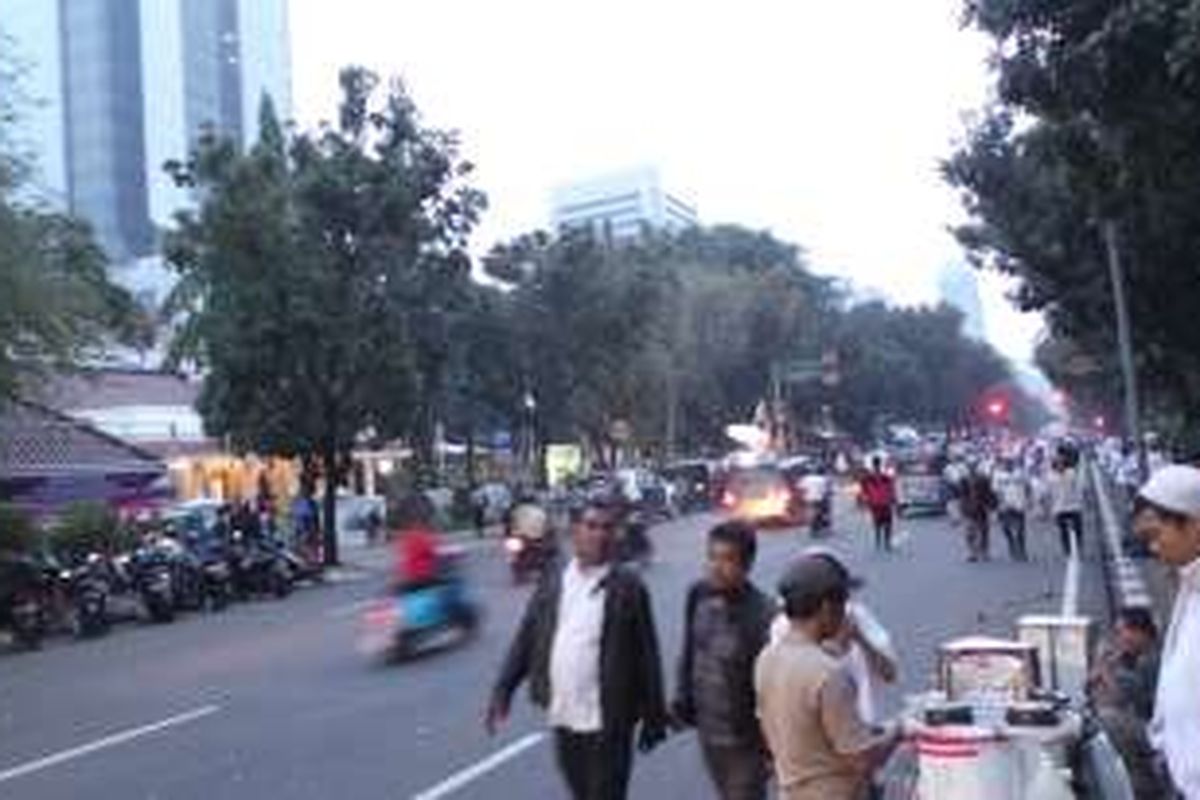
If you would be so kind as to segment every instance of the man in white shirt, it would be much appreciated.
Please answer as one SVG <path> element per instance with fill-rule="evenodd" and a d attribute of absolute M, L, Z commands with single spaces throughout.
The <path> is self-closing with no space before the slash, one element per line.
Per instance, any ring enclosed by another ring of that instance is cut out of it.
<path fill-rule="evenodd" d="M 1179 583 L 1169 627 L 1163 647 L 1153 720 L 1150 727 L 1151 741 L 1163 757 L 1176 790 L 1187 800 L 1200 800 L 1200 469 L 1184 466 L 1167 466 L 1155 473 L 1141 490 L 1135 504 L 1135 528 L 1159 561 L 1178 569 Z"/>
<path fill-rule="evenodd" d="M 837 635 L 821 643 L 829 652 L 841 659 L 856 688 L 856 704 L 861 718 L 869 724 L 876 725 L 882 722 L 881 710 L 884 685 L 894 683 L 898 676 L 898 658 L 889 632 L 865 604 L 857 600 L 847 602 L 845 619 Z M 834 550 L 826 547 L 811 547 L 804 550 L 802 556 L 822 558 L 831 563 L 837 570 L 850 574 L 845 564 Z M 787 633 L 790 624 L 785 613 L 779 612 L 771 627 L 771 642 L 779 641 Z M 860 578 L 850 576 L 849 585 L 857 591 L 864 584 Z"/>
<path fill-rule="evenodd" d="M 492 734 L 507 717 L 513 693 L 527 678 L 533 703 L 545 709 L 554 734 L 557 759 L 574 800 L 624 800 L 631 775 L 635 728 L 638 750 L 648 752 L 665 737 L 668 716 L 664 694 L 658 642 L 648 592 L 637 573 L 612 563 L 615 520 L 614 510 L 602 502 L 594 502 L 572 518 L 572 559 L 564 567 L 547 568 L 530 600 L 492 693 L 484 725 Z"/>
<path fill-rule="evenodd" d="M 1060 453 L 1052 468 L 1053 472 L 1050 481 L 1051 509 L 1060 534 L 1061 543 L 1064 556 L 1069 557 L 1073 552 L 1078 556 L 1082 557 L 1084 496 L 1081 480 L 1072 457 Z"/>
<path fill-rule="evenodd" d="M 1016 561 L 1028 561 L 1028 556 L 1026 540 L 1027 517 L 1032 501 L 1032 486 L 1027 474 L 1022 466 L 1014 459 L 1009 458 L 1003 461 L 993 477 L 993 485 L 999 501 L 998 518 L 1003 532 L 1006 538 L 1010 557 Z"/>

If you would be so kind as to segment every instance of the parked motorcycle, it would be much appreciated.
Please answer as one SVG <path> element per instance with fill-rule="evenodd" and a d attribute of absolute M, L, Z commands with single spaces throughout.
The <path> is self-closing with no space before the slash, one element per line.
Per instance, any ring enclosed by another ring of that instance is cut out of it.
<path fill-rule="evenodd" d="M 442 548 L 439 552 L 439 576 L 436 581 L 416 587 L 401 587 L 378 599 L 365 613 L 361 621 L 359 648 L 364 655 L 388 662 L 404 661 L 418 654 L 468 640 L 476 633 L 480 622 L 480 611 L 469 595 L 461 567 L 463 552 L 460 548 Z"/>
<path fill-rule="evenodd" d="M 231 536 L 228 561 L 235 595 L 243 599 L 255 596 L 271 595 L 280 598 L 286 597 L 293 588 L 291 571 L 285 558 L 273 547 L 260 538 L 249 538 L 236 529 Z"/>
<path fill-rule="evenodd" d="M 0 628 L 8 629 L 17 645 L 27 649 L 39 649 L 48 629 L 50 586 L 46 573 L 41 564 L 31 556 L 20 554 L 2 554 L 0 558 Z"/>
<path fill-rule="evenodd" d="M 167 623 L 174 621 L 177 609 L 176 567 L 173 554 L 163 547 L 153 544 L 148 544 L 136 550 L 129 562 L 133 585 L 140 596 L 147 613 L 154 622 Z"/>
<path fill-rule="evenodd" d="M 0 554 L 0 627 L 7 628 L 16 643 L 26 649 L 35 650 L 41 647 L 49 625 L 49 584 L 41 564 L 27 554 Z"/>
<path fill-rule="evenodd" d="M 62 571 L 61 576 L 67 587 L 74 615 L 76 633 L 83 638 L 102 635 L 108 632 L 111 626 L 108 607 L 112 588 L 112 581 L 107 560 L 99 553 L 92 552 L 88 554 L 80 565 Z"/>

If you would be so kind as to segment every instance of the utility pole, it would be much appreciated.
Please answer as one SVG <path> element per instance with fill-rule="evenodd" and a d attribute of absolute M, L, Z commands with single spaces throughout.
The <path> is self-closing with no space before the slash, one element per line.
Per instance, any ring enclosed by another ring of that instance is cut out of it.
<path fill-rule="evenodd" d="M 1116 317 L 1119 358 L 1123 382 L 1125 425 L 1128 436 L 1133 438 L 1138 455 L 1140 478 L 1144 481 L 1148 476 L 1147 456 L 1141 432 L 1140 413 L 1137 379 L 1133 353 L 1132 335 L 1123 269 L 1120 256 L 1117 225 L 1115 221 L 1107 220 L 1102 225 Z"/>

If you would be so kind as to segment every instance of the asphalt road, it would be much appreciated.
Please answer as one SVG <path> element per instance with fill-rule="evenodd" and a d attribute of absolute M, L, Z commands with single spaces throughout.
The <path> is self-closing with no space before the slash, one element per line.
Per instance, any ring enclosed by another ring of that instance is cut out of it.
<path fill-rule="evenodd" d="M 169 626 L 123 626 L 101 641 L 55 643 L 42 652 L 0 656 L 0 799 L 61 800 L 75 799 L 235 800 L 345 798 L 554 798 L 563 796 L 540 717 L 521 696 L 506 730 L 490 740 L 479 725 L 486 694 L 528 591 L 510 586 L 496 545 L 488 542 L 471 553 L 468 573 L 488 615 L 480 637 L 466 646 L 391 669 L 370 666 L 355 652 L 355 622 L 363 603 L 379 586 L 377 575 L 301 591 L 288 600 L 239 605 L 220 615 L 191 616 Z M 873 554 L 861 515 L 839 507 L 833 544 L 869 582 L 862 596 L 894 634 L 902 657 L 902 681 L 890 700 L 930 684 L 939 641 L 976 631 L 1007 636 L 1020 614 L 1058 610 L 1064 563 L 1046 524 L 1037 524 L 1031 534 L 1032 564 L 1010 564 L 993 542 L 995 561 L 966 564 L 960 535 L 945 518 L 906 520 L 900 526 L 902 546 L 896 554 Z M 653 530 L 659 558 L 648 574 L 671 683 L 686 586 L 700 573 L 704 531 L 716 518 L 701 516 L 676 521 Z M 710 795 L 692 736 L 677 736 L 636 763 L 632 796 L 704 798 Z M 808 538 L 794 530 L 763 533 L 756 578 L 770 587 L 788 559 Z M 1083 572 L 1081 610 L 1100 609 L 1101 591 L 1097 563 L 1089 560 Z"/>

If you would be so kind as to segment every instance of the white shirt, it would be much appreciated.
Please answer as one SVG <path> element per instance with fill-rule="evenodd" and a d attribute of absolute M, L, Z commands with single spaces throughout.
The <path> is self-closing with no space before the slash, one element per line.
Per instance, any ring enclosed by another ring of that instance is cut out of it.
<path fill-rule="evenodd" d="M 548 714 L 551 725 L 580 733 L 596 732 L 602 730 L 602 717 L 600 697 L 600 647 L 604 619 L 605 593 L 601 585 L 609 570 L 608 566 L 584 568 L 573 557 L 564 570 L 555 632 L 550 657 L 550 680 L 551 696 Z"/>
<path fill-rule="evenodd" d="M 1150 727 L 1151 741 L 1166 760 L 1177 788 L 1187 800 L 1200 800 L 1200 557 L 1180 570 L 1180 581 L 1171 620 L 1163 650 L 1155 706 L 1155 715 Z"/>
<path fill-rule="evenodd" d="M 857 689 L 856 701 L 860 718 L 869 724 L 878 724 L 881 720 L 878 713 L 882 706 L 883 684 L 882 678 L 872 669 L 868 657 L 858 642 L 852 642 L 842 660 L 847 671 L 851 676 Z M 867 639 L 878 652 L 894 664 L 898 661 L 890 635 L 879 620 L 861 603 L 849 603 L 847 613 L 852 616 L 862 636 Z M 779 613 L 771 625 L 770 638 L 772 644 L 776 643 L 786 635 L 790 628 L 790 621 L 785 614 Z"/>
<path fill-rule="evenodd" d="M 1030 501 L 1031 489 L 1029 480 L 1020 472 L 1004 470 L 997 473 L 993 480 L 1000 502 L 1001 509 L 1024 512 L 1028 510 Z"/>
<path fill-rule="evenodd" d="M 803 493 L 805 502 L 815 502 L 824 499 L 829 493 L 829 481 L 825 476 L 818 474 L 810 474 L 804 476 L 800 482 L 800 487 Z"/>
<path fill-rule="evenodd" d="M 1051 489 L 1052 509 L 1054 514 L 1082 511 L 1084 506 L 1082 486 L 1080 482 L 1079 475 L 1075 469 L 1071 468 L 1053 474 L 1051 481 Z"/>

